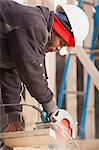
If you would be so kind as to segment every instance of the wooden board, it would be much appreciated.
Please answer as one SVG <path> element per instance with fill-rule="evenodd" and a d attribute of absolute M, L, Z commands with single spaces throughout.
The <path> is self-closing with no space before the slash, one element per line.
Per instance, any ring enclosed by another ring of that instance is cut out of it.
<path fill-rule="evenodd" d="M 68 50 L 71 54 L 71 51 L 74 52 L 82 64 L 84 66 L 91 77 L 93 83 L 96 87 L 99 92 L 99 72 L 92 61 L 90 59 L 87 54 L 82 47 L 77 46 L 76 48 L 72 49 L 68 49 Z"/>
<path fill-rule="evenodd" d="M 16 132 L 10 133 L 0 133 L 0 138 L 3 139 L 6 145 L 12 147 L 38 147 L 40 146 L 53 144 L 55 142 L 51 136 L 49 134 L 49 129 L 37 129 L 39 130 L 27 131 Z"/>
<path fill-rule="evenodd" d="M 25 147 L 27 147 L 27 149 L 37 148 L 37 150 L 38 150 L 38 147 L 41 150 L 46 150 L 44 149 L 48 150 L 48 145 L 53 145 L 57 144 L 55 140 L 52 140 L 54 139 L 50 137 L 49 133 L 49 129 L 41 129 L 37 130 L 29 131 L 24 131 L 12 133 L 0 133 L 0 138 L 3 138 L 6 144 L 11 147 L 19 147 L 20 150 L 22 150 L 22 147 L 24 147 L 23 149 L 25 150 Z M 76 141 L 80 146 L 80 150 L 99 150 L 99 139 L 86 139 L 84 140 L 76 140 Z M 18 148 L 14 149 L 16 150 Z M 75 149 L 70 149 L 73 150 Z M 47 148 L 44 148 L 45 147 Z"/>
<path fill-rule="evenodd" d="M 77 91 L 77 64 L 76 59 L 77 59 L 75 55 L 71 55 L 70 58 L 70 62 L 68 72 L 67 78 L 66 91 L 71 91 L 71 93 L 66 93 L 66 107 L 67 111 L 71 114 L 74 120 L 77 121 L 77 93 L 76 95 Z"/>
<path fill-rule="evenodd" d="M 89 93 L 89 98 L 88 99 L 86 111 L 87 111 L 86 115 L 86 119 L 85 134 L 85 138 L 88 138 L 86 139 L 91 138 L 95 138 L 95 89 L 92 81 L 91 79 Z M 85 69 L 84 71 L 84 82 L 85 80 L 84 85 L 85 85 L 84 92 L 86 88 L 86 82 L 87 84 L 86 78 L 87 80 L 87 74 Z"/>
<path fill-rule="evenodd" d="M 77 140 L 77 141 L 80 145 L 81 146 L 80 150 L 99 150 L 99 139 L 87 139 L 83 140 Z M 42 147 L 41 145 L 40 147 L 34 148 L 26 147 L 28 148 L 24 147 L 26 148 L 19 147 L 21 148 L 14 148 L 14 150 L 48 150 L 48 146 L 44 146 Z M 57 150 L 57 149 L 50 149 L 49 147 L 49 150 Z M 62 149 L 63 148 L 59 149 L 59 146 L 58 149 L 59 150 L 64 150 Z M 68 149 L 70 150 L 74 150 L 75 149 Z M 69 148 L 65 148 L 65 150 L 66 150 Z M 53 146 L 53 145 L 52 144 L 52 146 Z M 77 150 L 77 149 L 76 148 L 76 150 Z"/>
<path fill-rule="evenodd" d="M 76 141 L 80 146 L 81 147 L 80 150 L 99 150 L 99 139 L 86 139 L 82 140 L 76 140 Z"/>

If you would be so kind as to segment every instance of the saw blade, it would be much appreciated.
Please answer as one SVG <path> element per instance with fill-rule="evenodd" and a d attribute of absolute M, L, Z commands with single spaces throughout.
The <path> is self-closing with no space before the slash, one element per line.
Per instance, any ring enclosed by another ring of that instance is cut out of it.
<path fill-rule="evenodd" d="M 70 126 L 68 122 L 69 121 L 63 120 L 60 122 L 55 122 L 55 123 L 51 125 L 50 133 L 50 137 L 51 136 L 55 139 L 56 139 L 57 142 L 62 143 L 65 145 L 67 145 L 67 144 L 72 146 L 76 148 L 76 149 L 80 149 L 80 145 L 73 139 L 71 135 L 72 133 Z"/>

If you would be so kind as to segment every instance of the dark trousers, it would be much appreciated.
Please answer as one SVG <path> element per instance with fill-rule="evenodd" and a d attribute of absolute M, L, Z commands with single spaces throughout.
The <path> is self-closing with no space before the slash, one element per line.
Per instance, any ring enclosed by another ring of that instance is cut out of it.
<path fill-rule="evenodd" d="M 8 69 L 1 69 L 0 67 L 0 104 L 7 104 L 20 103 L 21 97 L 20 98 L 21 86 L 21 81 L 20 79 L 17 71 L 16 68 Z M 9 121 L 17 121 L 15 120 L 20 119 L 20 112 L 22 112 L 22 107 L 20 106 L 11 106 L 7 107 L 0 107 L 0 130 L 2 133 L 2 128 L 7 125 Z M 8 148 L 7 146 L 3 145 L 3 141 L 0 139 L 1 144 L 0 146 L 0 150 L 12 150 L 12 148 Z"/>
<path fill-rule="evenodd" d="M 0 103 L 7 104 L 20 103 L 21 97 L 20 98 L 21 86 L 21 81 L 20 79 L 17 71 L 16 68 L 8 69 L 1 69 L 0 67 Z M 15 111 L 17 113 L 22 111 L 22 107 L 20 106 L 8 106 L 10 107 L 6 107 L 4 108 L 0 107 L 0 112 L 1 114 L 4 110 L 5 113 L 14 113 L 15 115 Z"/>

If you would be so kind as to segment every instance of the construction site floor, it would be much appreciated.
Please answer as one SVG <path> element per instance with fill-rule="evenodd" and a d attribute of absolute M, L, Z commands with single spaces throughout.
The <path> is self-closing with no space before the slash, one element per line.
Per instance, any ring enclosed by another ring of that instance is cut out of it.
<path fill-rule="evenodd" d="M 99 139 L 88 139 L 86 140 L 77 140 L 77 142 L 80 146 L 80 150 L 99 150 Z M 50 146 L 42 146 L 44 147 L 39 147 L 35 148 L 25 147 L 26 148 L 22 147 L 14 148 L 14 150 L 78 150 L 76 149 L 69 149 L 65 147 L 65 149 L 58 147 L 57 149 L 53 148 Z"/>

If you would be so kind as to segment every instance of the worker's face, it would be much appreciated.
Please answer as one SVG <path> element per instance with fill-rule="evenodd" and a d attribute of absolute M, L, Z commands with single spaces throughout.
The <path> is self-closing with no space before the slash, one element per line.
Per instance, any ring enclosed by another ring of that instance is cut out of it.
<path fill-rule="evenodd" d="M 59 52 L 62 47 L 66 45 L 64 41 L 63 42 L 62 38 L 57 35 L 52 35 L 51 39 L 50 40 L 47 45 L 46 52 Z"/>

